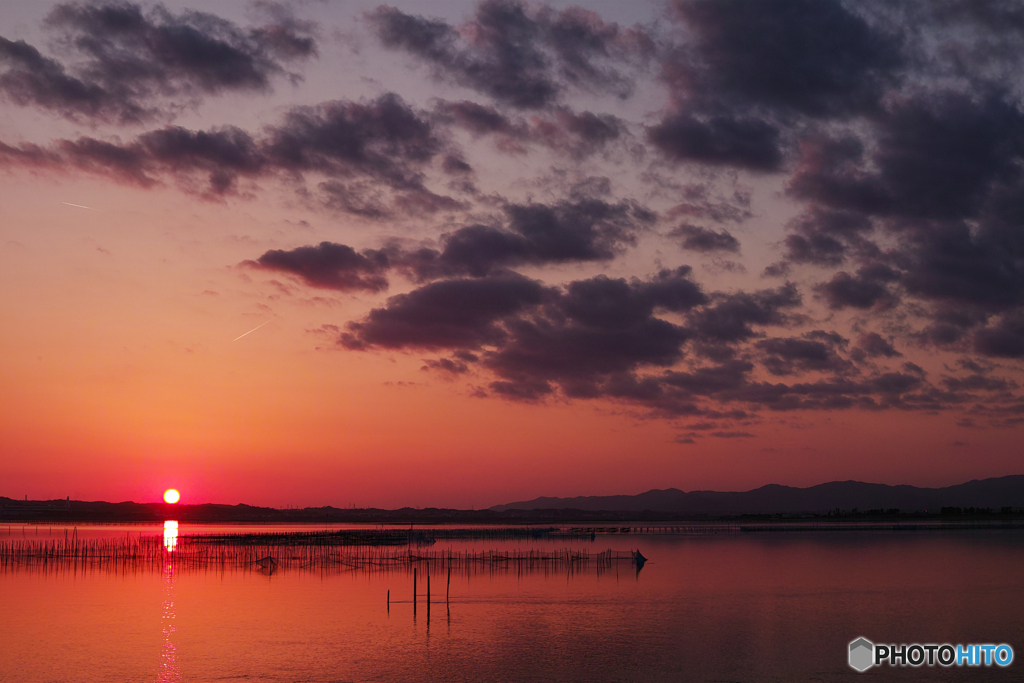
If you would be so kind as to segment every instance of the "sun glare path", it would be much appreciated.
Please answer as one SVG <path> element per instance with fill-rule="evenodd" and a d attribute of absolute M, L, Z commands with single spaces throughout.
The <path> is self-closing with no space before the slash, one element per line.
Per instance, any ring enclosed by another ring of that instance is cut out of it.
<path fill-rule="evenodd" d="M 166 503 L 172 504 L 177 503 L 180 498 L 179 492 L 175 489 L 168 489 L 164 494 L 164 499 Z"/>
<path fill-rule="evenodd" d="M 174 552 L 176 548 L 178 540 L 178 522 L 173 520 L 167 520 L 164 525 L 164 543 L 165 549 L 169 552 Z"/>

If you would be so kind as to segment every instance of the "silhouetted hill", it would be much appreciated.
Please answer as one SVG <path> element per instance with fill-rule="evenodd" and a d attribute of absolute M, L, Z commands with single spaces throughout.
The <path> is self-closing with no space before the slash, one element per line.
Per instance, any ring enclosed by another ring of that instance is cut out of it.
<path fill-rule="evenodd" d="M 637 495 L 591 496 L 568 498 L 541 497 L 533 500 L 494 506 L 490 509 L 497 512 L 513 510 L 550 510 L 571 509 L 587 511 L 653 512 L 714 515 L 824 513 L 836 509 L 845 510 L 898 509 L 903 512 L 929 511 L 938 512 L 942 507 L 981 508 L 1024 507 L 1024 474 L 979 480 L 942 488 L 922 488 L 906 485 L 894 486 L 853 481 L 831 482 L 805 488 L 801 488 L 770 484 L 747 492 L 683 491 L 676 489 L 655 489 Z"/>
<path fill-rule="evenodd" d="M 541 498 L 479 510 L 401 508 L 396 510 L 323 507 L 284 510 L 246 505 L 146 503 L 60 500 L 42 501 L 17 500 L 0 496 L 0 520 L 40 522 L 154 522 L 170 519 L 188 522 L 317 523 L 442 524 L 598 523 L 624 520 L 643 521 L 674 521 L 697 518 L 779 514 L 826 513 L 838 509 L 846 513 L 897 509 L 903 514 L 927 513 L 937 516 L 943 508 L 976 508 L 998 513 L 1007 506 L 1019 514 L 1024 506 L 1024 475 L 1013 475 L 935 489 L 854 482 L 832 482 L 807 488 L 769 485 L 745 492 L 681 491 L 677 489 L 653 490 L 634 496 L 618 496 L 563 498 Z"/>

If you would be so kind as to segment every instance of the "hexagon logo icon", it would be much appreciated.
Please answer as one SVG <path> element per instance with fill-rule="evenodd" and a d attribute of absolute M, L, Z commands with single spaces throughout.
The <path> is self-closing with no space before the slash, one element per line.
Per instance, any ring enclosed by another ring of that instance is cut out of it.
<path fill-rule="evenodd" d="M 849 643 L 849 665 L 859 672 L 863 672 L 873 665 L 873 653 L 874 647 L 873 643 L 862 637 L 861 637 Z"/>

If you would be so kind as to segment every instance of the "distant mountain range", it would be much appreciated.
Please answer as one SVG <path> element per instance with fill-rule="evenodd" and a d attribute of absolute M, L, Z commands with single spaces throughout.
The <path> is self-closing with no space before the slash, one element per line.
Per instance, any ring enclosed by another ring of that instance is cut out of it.
<path fill-rule="evenodd" d="M 653 490 L 637 495 L 542 498 L 476 510 L 399 508 L 395 510 L 322 507 L 285 510 L 247 505 L 146 503 L 63 500 L 33 501 L 0 497 L 0 521 L 107 522 L 151 522 L 172 519 L 189 522 L 334 523 L 441 524 L 599 523 L 620 520 L 666 521 L 746 515 L 825 513 L 839 509 L 845 515 L 875 514 L 879 509 L 892 516 L 894 509 L 907 516 L 926 512 L 931 516 L 960 515 L 956 508 L 967 514 L 976 514 L 983 508 L 1000 515 L 1007 506 L 1018 516 L 1024 513 L 1024 474 L 968 482 L 944 488 L 920 488 L 906 485 L 892 486 L 851 481 L 833 482 L 806 488 L 769 485 L 745 492 L 681 491 L 677 489 Z"/>
<path fill-rule="evenodd" d="M 516 510 L 564 510 L 636 512 L 644 511 L 683 514 L 707 514 L 711 515 L 824 513 L 836 509 L 847 511 L 887 510 L 898 509 L 902 512 L 928 511 L 938 513 L 942 507 L 991 508 L 997 511 L 1003 507 L 1024 508 L 1024 474 L 977 480 L 942 488 L 923 488 L 907 485 L 894 486 L 853 481 L 838 481 L 802 488 L 770 484 L 747 492 L 683 491 L 673 488 L 651 490 L 637 495 L 587 496 L 568 498 L 539 497 L 533 500 L 494 506 L 490 509 L 497 512 Z"/>

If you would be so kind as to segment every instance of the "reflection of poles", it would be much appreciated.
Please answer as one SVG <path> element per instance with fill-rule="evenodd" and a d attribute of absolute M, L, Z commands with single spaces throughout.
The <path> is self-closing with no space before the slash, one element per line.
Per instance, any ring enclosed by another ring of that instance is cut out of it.
<path fill-rule="evenodd" d="M 413 581 L 413 597 L 414 613 L 414 617 L 416 616 L 417 608 L 417 570 L 418 569 L 414 568 Z"/>

